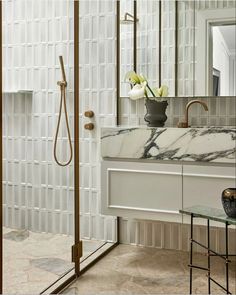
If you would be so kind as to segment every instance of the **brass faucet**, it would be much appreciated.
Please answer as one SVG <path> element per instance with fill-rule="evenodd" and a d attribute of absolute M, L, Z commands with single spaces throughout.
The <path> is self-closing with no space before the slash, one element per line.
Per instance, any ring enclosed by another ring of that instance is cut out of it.
<path fill-rule="evenodd" d="M 202 101 L 198 100 L 191 100 L 186 106 L 185 114 L 185 118 L 184 121 L 178 123 L 178 128 L 187 128 L 189 127 L 188 120 L 188 116 L 189 108 L 192 104 L 197 103 L 201 104 L 204 107 L 205 111 L 208 111 L 208 107 L 206 103 Z"/>

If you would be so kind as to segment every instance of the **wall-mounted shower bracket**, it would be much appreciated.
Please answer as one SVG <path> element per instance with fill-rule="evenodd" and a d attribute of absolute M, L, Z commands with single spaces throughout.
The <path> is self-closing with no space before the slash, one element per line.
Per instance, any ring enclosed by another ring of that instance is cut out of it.
<path fill-rule="evenodd" d="M 58 81 L 57 84 L 58 86 L 63 87 L 67 87 L 67 82 L 65 81 Z"/>

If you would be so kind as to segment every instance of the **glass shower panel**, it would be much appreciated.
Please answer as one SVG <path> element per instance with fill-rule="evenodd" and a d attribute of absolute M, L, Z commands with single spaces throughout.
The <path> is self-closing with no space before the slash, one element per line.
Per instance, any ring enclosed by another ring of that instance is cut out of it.
<path fill-rule="evenodd" d="M 61 167 L 57 165 L 53 157 L 53 146 L 59 109 L 60 97 L 60 87 L 56 84 L 62 77 L 59 60 L 59 55 L 63 55 L 67 80 L 67 106 L 71 133 L 73 137 L 74 92 L 74 65 L 73 56 L 74 52 L 73 1 L 61 0 L 45 0 L 41 1 L 29 0 L 4 0 L 3 5 L 3 93 L 3 138 L 4 146 L 3 157 L 4 173 L 3 186 L 4 198 L 3 203 L 4 221 L 3 238 L 4 250 L 3 254 L 4 270 L 3 284 L 5 293 L 39 293 L 55 281 L 73 267 L 71 260 L 71 247 L 74 243 L 74 168 L 73 163 L 66 167 Z M 65 161 L 69 158 L 69 148 L 63 113 L 59 134 L 57 155 L 60 160 Z"/>
<path fill-rule="evenodd" d="M 105 249 L 117 241 L 116 226 L 116 217 L 101 215 L 100 204 L 101 195 L 100 192 L 100 128 L 103 126 L 116 126 L 116 55 L 115 51 L 116 43 L 116 1 L 97 0 L 80 0 L 80 18 L 79 44 L 80 48 L 80 109 L 80 234 L 83 241 L 83 255 L 82 260 L 86 259 L 89 255 L 99 249 Z M 94 124 L 94 130 L 88 130 L 84 128 L 84 124 Z M 89 110 L 93 111 L 94 116 L 90 118 L 85 116 L 84 113 Z"/>

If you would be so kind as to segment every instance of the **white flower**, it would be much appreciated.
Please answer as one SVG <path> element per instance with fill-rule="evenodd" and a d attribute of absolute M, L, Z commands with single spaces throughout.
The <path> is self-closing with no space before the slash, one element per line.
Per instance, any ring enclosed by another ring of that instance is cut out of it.
<path fill-rule="evenodd" d="M 130 71 L 126 73 L 125 78 L 125 82 L 127 82 L 131 84 L 140 84 L 144 82 L 144 81 L 148 81 L 147 80 L 142 74 L 139 75 L 135 73 L 137 72 L 131 71 Z"/>
<path fill-rule="evenodd" d="M 130 98 L 130 99 L 135 100 L 142 98 L 146 97 L 145 96 L 147 82 L 145 81 L 140 84 L 133 85 L 135 86 L 130 90 L 128 94 Z"/>
<path fill-rule="evenodd" d="M 154 93 L 156 96 L 157 97 L 167 97 L 168 95 L 168 86 L 164 85 L 163 85 L 159 88 L 155 88 L 153 89 Z"/>

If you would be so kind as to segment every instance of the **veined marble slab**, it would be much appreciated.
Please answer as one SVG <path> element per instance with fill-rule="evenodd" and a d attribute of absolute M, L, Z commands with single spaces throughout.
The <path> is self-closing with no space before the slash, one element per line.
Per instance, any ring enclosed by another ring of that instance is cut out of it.
<path fill-rule="evenodd" d="M 236 159 L 236 128 L 232 127 L 221 127 L 181 128 L 137 127 L 133 128 L 127 127 L 114 127 L 112 128 L 102 128 L 101 135 L 101 153 L 103 158 L 143 159 L 189 161 L 231 163 L 235 163 Z"/>

